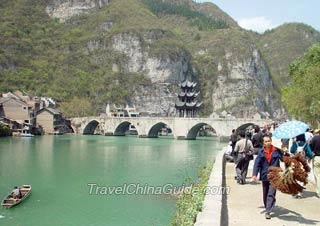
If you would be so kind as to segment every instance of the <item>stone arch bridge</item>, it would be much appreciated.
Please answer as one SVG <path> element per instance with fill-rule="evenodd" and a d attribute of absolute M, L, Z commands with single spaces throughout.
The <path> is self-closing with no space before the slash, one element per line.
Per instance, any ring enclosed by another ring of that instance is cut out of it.
<path fill-rule="evenodd" d="M 158 132 L 165 126 L 169 127 L 172 131 L 173 136 L 177 139 L 196 139 L 199 130 L 204 126 L 208 126 L 213 128 L 219 137 L 229 137 L 231 133 L 232 129 L 244 129 L 251 125 L 257 125 L 261 126 L 266 123 L 271 123 L 265 119 L 237 119 L 193 118 L 163 117 L 82 117 L 78 118 L 72 118 L 71 123 L 75 134 L 93 134 L 98 126 L 102 135 L 124 136 L 131 123 L 136 129 L 139 137 L 147 137 L 151 138 L 158 137 Z"/>

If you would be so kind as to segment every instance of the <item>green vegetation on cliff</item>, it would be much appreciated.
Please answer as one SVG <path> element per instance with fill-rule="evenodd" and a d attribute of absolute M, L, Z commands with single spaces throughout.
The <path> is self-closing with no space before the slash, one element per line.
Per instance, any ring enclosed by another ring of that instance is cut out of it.
<path fill-rule="evenodd" d="M 132 34 L 141 41 L 141 51 L 148 52 L 150 57 L 167 57 L 174 59 L 183 51 L 190 59 L 195 75 L 199 81 L 203 104 L 202 115 L 206 116 L 212 113 L 212 94 L 218 75 L 227 74 L 228 62 L 227 55 L 251 56 L 253 47 L 257 43 L 275 82 L 280 87 L 288 81 L 288 72 L 286 68 L 296 57 L 301 56 L 305 49 L 318 40 L 319 33 L 308 26 L 295 24 L 282 26 L 277 29 L 267 32 L 263 36 L 240 29 L 231 18 L 214 5 L 209 3 L 202 4 L 200 8 L 195 2 L 183 0 L 158 1 L 154 0 L 115 0 L 99 9 L 93 9 L 89 13 L 75 16 L 63 23 L 49 17 L 45 10 L 48 1 L 26 0 L 17 0 L 13 1 L 0 1 L 0 92 L 13 91 L 19 89 L 31 94 L 42 96 L 51 96 L 61 101 L 63 110 L 70 116 L 78 116 L 85 113 L 80 105 L 87 106 L 86 102 L 90 99 L 90 113 L 99 113 L 103 110 L 107 102 L 121 104 L 130 103 L 135 87 L 151 85 L 150 79 L 145 77 L 145 71 L 129 72 L 125 66 L 129 58 L 112 47 L 112 41 L 115 36 L 121 34 Z M 148 35 L 155 36 L 152 43 L 147 41 Z M 218 65 L 222 68 L 218 74 Z"/>
<path fill-rule="evenodd" d="M 187 4 L 176 4 L 172 3 L 169 1 L 147 0 L 143 0 L 143 1 L 149 8 L 152 12 L 158 15 L 164 14 L 175 15 L 179 15 L 185 17 L 190 20 L 190 25 L 195 26 L 197 26 L 199 30 L 212 30 L 217 29 L 228 28 L 228 27 L 227 23 L 223 20 L 219 19 L 214 19 L 205 15 L 206 14 L 196 11 L 192 10 Z"/>
<path fill-rule="evenodd" d="M 306 50 L 314 44 L 320 41 L 320 36 L 319 32 L 314 29 L 306 24 L 298 23 L 291 23 L 282 25 L 274 29 L 266 31 L 258 42 L 259 48 L 265 61 L 266 61 L 273 80 L 277 88 L 280 89 L 282 86 L 287 85 L 290 80 L 289 73 L 289 64 L 291 63 L 299 57 L 301 57 Z"/>
<path fill-rule="evenodd" d="M 290 66 L 290 72 L 291 80 L 288 86 L 284 87 L 282 90 L 282 98 L 289 112 L 295 117 L 305 121 L 310 122 L 317 128 L 320 124 L 320 94 L 319 90 L 320 78 L 320 44 L 315 45 L 308 50 L 303 57 L 297 60 L 292 64 Z"/>

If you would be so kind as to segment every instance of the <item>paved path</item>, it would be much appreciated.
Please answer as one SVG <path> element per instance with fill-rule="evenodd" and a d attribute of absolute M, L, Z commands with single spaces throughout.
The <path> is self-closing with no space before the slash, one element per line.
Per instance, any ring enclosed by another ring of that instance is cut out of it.
<path fill-rule="evenodd" d="M 304 192 L 304 198 L 300 199 L 295 199 L 290 195 L 284 194 L 278 191 L 276 196 L 277 200 L 276 205 L 271 215 L 273 217 L 269 220 L 266 220 L 264 216 L 264 210 L 262 198 L 262 186 L 260 181 L 253 183 L 249 183 L 245 185 L 238 185 L 234 179 L 235 172 L 233 163 L 226 163 L 226 186 L 229 186 L 230 192 L 227 198 L 227 209 L 228 221 L 226 225 L 231 226 L 295 226 L 316 225 L 320 226 L 320 199 L 315 196 L 314 188 L 312 184 L 308 184 L 307 188 Z M 252 173 L 253 161 L 250 161 L 250 163 L 247 181 L 250 181 Z"/>

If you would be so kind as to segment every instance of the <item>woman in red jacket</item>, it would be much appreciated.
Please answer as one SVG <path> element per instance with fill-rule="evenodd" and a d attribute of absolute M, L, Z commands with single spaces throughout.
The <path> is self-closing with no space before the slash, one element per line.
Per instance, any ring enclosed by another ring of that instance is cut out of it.
<path fill-rule="evenodd" d="M 252 179 L 253 181 L 257 180 L 258 172 L 260 175 L 260 179 L 262 182 L 263 194 L 263 198 L 264 206 L 266 210 L 265 217 L 267 219 L 271 219 L 271 214 L 270 216 L 271 211 L 275 204 L 276 200 L 275 195 L 276 197 L 276 189 L 272 187 L 267 176 L 268 174 L 268 170 L 270 166 L 274 166 L 279 167 L 280 165 L 280 161 L 282 161 L 284 153 L 280 150 L 275 147 L 271 144 L 272 140 L 270 135 L 263 135 L 263 148 L 259 151 L 254 163 L 253 174 Z"/>

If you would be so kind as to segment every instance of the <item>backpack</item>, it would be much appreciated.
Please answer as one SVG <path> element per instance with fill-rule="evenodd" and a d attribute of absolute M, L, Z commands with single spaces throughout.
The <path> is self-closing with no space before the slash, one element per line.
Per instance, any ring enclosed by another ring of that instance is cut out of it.
<path fill-rule="evenodd" d="M 306 146 L 307 142 L 304 142 L 306 143 L 302 146 L 299 146 L 299 145 L 296 141 L 297 149 L 296 153 L 302 155 L 304 158 L 306 155 L 304 148 Z"/>

